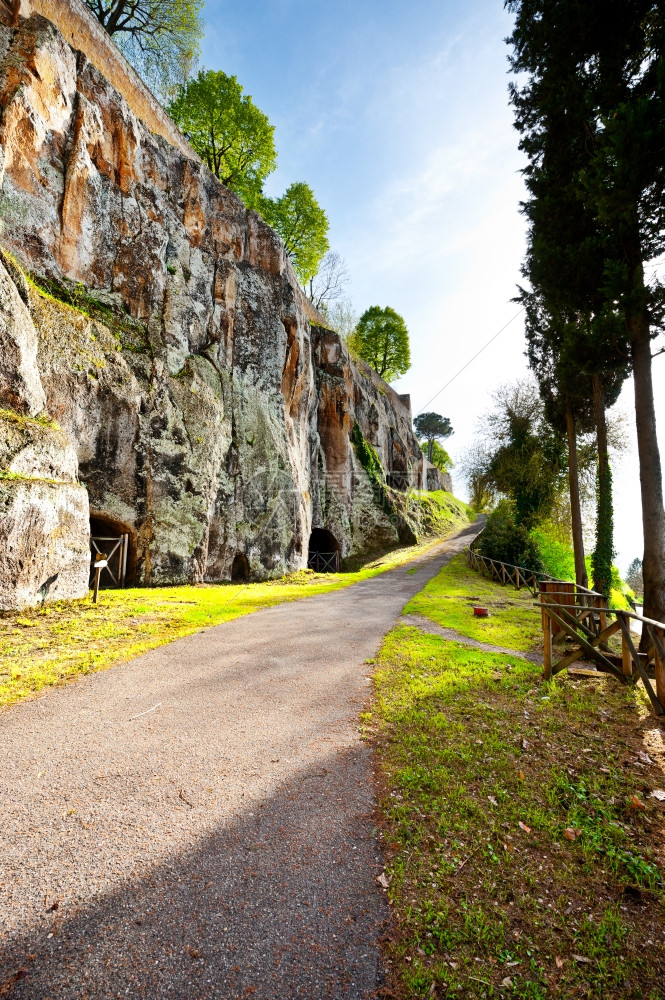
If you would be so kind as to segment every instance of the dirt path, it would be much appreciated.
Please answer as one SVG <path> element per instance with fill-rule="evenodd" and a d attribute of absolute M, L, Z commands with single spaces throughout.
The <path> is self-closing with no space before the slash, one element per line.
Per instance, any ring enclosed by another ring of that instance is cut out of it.
<path fill-rule="evenodd" d="M 415 614 L 401 616 L 400 623 L 414 626 L 426 633 L 438 635 L 442 637 L 479 650 L 495 653 L 502 653 L 529 661 L 538 664 L 542 664 L 542 655 L 524 651 L 520 652 L 509 648 L 479 641 L 463 635 L 453 628 L 441 626 L 422 616 Z"/>
<path fill-rule="evenodd" d="M 357 721 L 371 683 L 366 665 L 405 604 L 478 530 L 472 526 L 415 562 L 338 592 L 268 609 L 190 637 L 6 711 L 0 723 L 0 996 L 40 1000 L 128 997 L 234 1000 L 245 996 L 265 1000 L 370 998 L 382 983 L 378 941 L 388 908 L 374 880 L 383 866 L 372 833 L 371 754 L 358 737 Z"/>

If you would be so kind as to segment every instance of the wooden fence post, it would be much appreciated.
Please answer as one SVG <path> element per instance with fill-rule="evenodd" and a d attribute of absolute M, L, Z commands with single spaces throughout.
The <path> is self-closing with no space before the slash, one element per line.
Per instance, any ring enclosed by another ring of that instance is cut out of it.
<path fill-rule="evenodd" d="M 93 602 L 97 604 L 100 578 L 102 570 L 108 565 L 106 557 L 104 553 L 99 553 L 94 565 L 95 574 L 94 579 Z"/>
<path fill-rule="evenodd" d="M 665 663 L 661 654 L 658 643 L 655 643 L 654 653 L 655 661 L 655 673 L 656 691 L 657 697 L 662 707 L 665 708 Z M 662 644 L 665 637 L 665 629 L 656 627 L 655 632 Z"/>
<path fill-rule="evenodd" d="M 543 633 L 543 657 L 544 679 L 549 680 L 552 676 L 552 630 L 553 624 L 546 609 L 546 602 L 543 598 L 543 594 L 541 591 L 541 610 Z"/>
<path fill-rule="evenodd" d="M 625 677 L 632 677 L 634 671 L 630 648 L 623 630 L 622 631 L 622 671 Z M 626 616 L 619 614 L 616 615 L 630 628 L 630 621 L 626 619 Z"/>

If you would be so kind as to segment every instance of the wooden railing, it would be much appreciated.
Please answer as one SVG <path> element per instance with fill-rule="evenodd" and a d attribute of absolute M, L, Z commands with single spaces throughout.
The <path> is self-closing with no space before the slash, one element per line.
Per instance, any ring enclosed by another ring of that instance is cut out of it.
<path fill-rule="evenodd" d="M 579 601 L 572 584 L 557 582 L 555 590 L 550 582 L 541 585 L 540 601 L 543 629 L 543 642 L 544 678 L 549 679 L 579 659 L 591 660 L 599 671 L 610 673 L 622 682 L 641 679 L 656 715 L 665 715 L 665 624 L 628 611 L 609 608 L 599 594 L 593 601 Z M 647 653 L 638 652 L 630 626 L 631 621 L 638 621 L 647 637 Z M 553 645 L 563 641 L 569 646 L 564 655 L 555 662 Z M 621 635 L 621 650 L 613 649 L 607 642 L 615 635 Z M 655 690 L 651 682 L 655 679 Z"/>
<path fill-rule="evenodd" d="M 519 589 L 526 585 L 539 600 L 543 630 L 543 663 L 545 679 L 549 679 L 579 660 L 592 661 L 598 670 L 611 674 L 624 683 L 641 679 L 656 715 L 665 715 L 665 623 L 646 618 L 634 612 L 609 608 L 601 594 L 568 581 L 562 581 L 543 573 L 529 570 L 486 557 L 474 550 L 477 537 L 467 551 L 467 561 L 471 567 L 501 584 L 510 584 Z M 640 653 L 636 647 L 630 625 L 631 620 L 639 622 L 647 638 L 647 653 Z M 564 655 L 554 662 L 554 645 L 567 643 Z M 621 648 L 612 648 L 608 640 L 621 635 Z"/>
<path fill-rule="evenodd" d="M 466 551 L 467 561 L 471 567 L 482 574 L 502 584 L 509 584 L 518 589 L 526 586 L 536 598 L 540 592 L 540 582 L 559 583 L 558 579 L 543 572 L 527 569 L 487 557 L 477 552 L 475 546 L 481 536 L 479 534 Z M 581 594 L 600 597 L 597 593 L 586 588 L 578 587 L 577 591 Z"/>

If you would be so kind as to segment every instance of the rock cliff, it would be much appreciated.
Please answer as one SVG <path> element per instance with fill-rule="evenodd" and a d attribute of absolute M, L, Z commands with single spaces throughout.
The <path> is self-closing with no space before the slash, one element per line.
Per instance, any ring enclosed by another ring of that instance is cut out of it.
<path fill-rule="evenodd" d="M 365 459 L 376 455 L 388 488 L 423 487 L 423 462 L 404 401 L 366 365 L 353 362 L 339 336 L 327 330 L 304 296 L 277 236 L 193 156 L 150 131 L 92 62 L 42 16 L 34 15 L 0 29 L 0 209 L 4 252 L 0 264 L 0 510 L 0 608 L 51 597 L 82 595 L 88 586 L 90 532 L 129 536 L 129 579 L 136 583 L 225 580 L 233 575 L 272 576 L 305 566 L 310 545 L 351 555 L 395 540 L 409 530 L 402 513 Z"/>

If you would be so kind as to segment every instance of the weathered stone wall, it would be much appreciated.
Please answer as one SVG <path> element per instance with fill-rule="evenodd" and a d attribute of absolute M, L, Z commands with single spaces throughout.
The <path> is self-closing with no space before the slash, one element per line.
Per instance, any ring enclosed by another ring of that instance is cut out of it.
<path fill-rule="evenodd" d="M 338 335 L 320 328 L 322 321 L 301 292 L 290 263 L 276 235 L 201 164 L 144 124 L 116 87 L 45 18 L 33 15 L 12 28 L 0 27 L 0 158 L 2 242 L 9 249 L 0 297 L 0 406 L 32 418 L 45 414 L 62 429 L 63 448 L 72 450 L 67 485 L 80 495 L 76 469 L 89 497 L 90 512 L 131 536 L 133 578 L 140 583 L 229 579 L 236 554 L 245 556 L 254 577 L 276 575 L 305 565 L 312 526 L 330 529 L 344 555 L 396 540 L 401 525 L 380 502 L 350 440 L 356 425 L 380 457 L 392 485 L 422 487 L 422 458 L 403 401 L 367 366 L 353 363 Z M 79 516 L 71 551 L 81 547 Z M 26 285 L 22 269 L 35 279 Z"/>
<path fill-rule="evenodd" d="M 154 133 L 163 137 L 188 157 L 195 160 L 199 158 L 160 104 L 82 0 L 4 0 L 5 3 L 13 2 L 21 16 L 41 15 L 55 25 L 69 44 L 75 49 L 84 52 L 87 58 L 123 97 L 134 114 Z"/>

